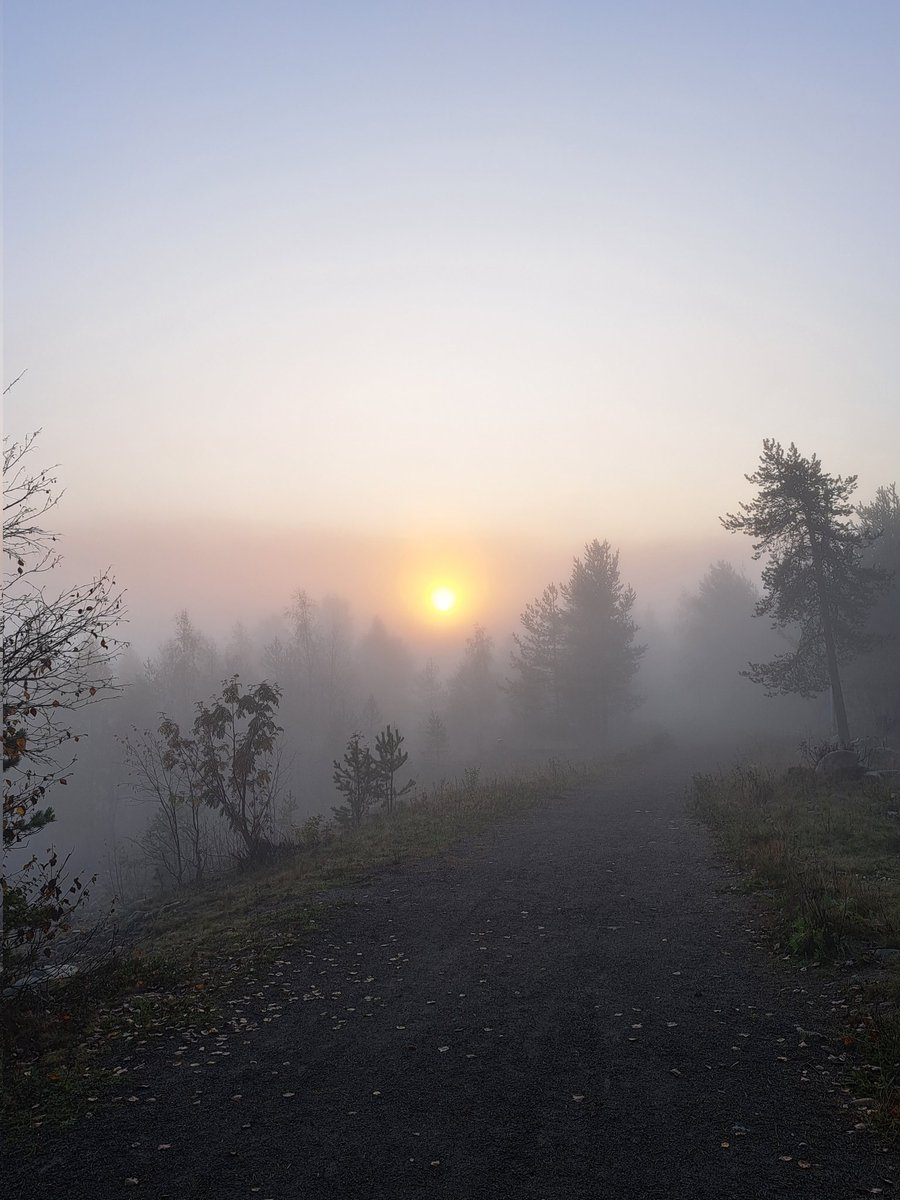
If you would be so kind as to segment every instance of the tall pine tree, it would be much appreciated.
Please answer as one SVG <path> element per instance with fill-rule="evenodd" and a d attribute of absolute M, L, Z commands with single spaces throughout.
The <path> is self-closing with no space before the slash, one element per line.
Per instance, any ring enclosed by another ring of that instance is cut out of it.
<path fill-rule="evenodd" d="M 552 582 L 533 603 L 527 604 L 520 618 L 524 633 L 512 635 L 516 648 L 511 655 L 511 665 L 516 675 L 508 683 L 511 709 L 528 736 L 553 736 L 559 734 L 562 714 L 561 694 L 565 636 L 565 616 L 559 587 Z"/>
<path fill-rule="evenodd" d="M 747 674 L 773 694 L 794 692 L 807 697 L 831 688 L 836 730 L 842 745 L 851 741 L 840 666 L 876 643 L 877 636 L 867 631 L 869 614 L 880 592 L 888 585 L 889 575 L 878 567 L 864 565 L 863 555 L 878 533 L 856 523 L 850 498 L 856 488 L 856 475 L 845 478 L 825 473 L 818 457 L 803 458 L 793 443 L 786 452 L 774 439 L 765 439 L 758 469 L 746 479 L 759 489 L 756 498 L 720 520 L 728 531 L 743 532 L 754 538 L 753 558 L 768 557 L 762 576 L 765 594 L 756 607 L 757 615 L 769 617 L 774 626 L 788 627 L 797 633 L 796 647 L 766 663 L 751 663 Z"/>
<path fill-rule="evenodd" d="M 609 542 L 595 539 L 585 546 L 583 558 L 575 558 L 569 581 L 560 588 L 564 603 L 563 623 L 564 649 L 560 684 L 561 704 L 572 733 L 583 744 L 591 744 L 607 736 L 611 719 L 616 715 L 632 709 L 638 702 L 633 692 L 633 680 L 646 647 L 635 643 L 637 628 L 631 614 L 636 598 L 635 589 L 622 583 L 619 571 L 619 552 L 612 550 Z"/>

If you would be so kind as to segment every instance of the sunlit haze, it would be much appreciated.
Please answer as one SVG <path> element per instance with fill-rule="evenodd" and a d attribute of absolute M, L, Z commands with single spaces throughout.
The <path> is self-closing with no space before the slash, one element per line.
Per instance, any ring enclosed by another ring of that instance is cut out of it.
<path fill-rule="evenodd" d="M 450 6 L 203 2 L 112 5 L 90 1 L 76 5 L 14 2 L 6 6 L 6 382 L 28 369 L 7 400 L 6 429 L 14 435 L 42 426 L 41 459 L 58 463 L 67 494 L 57 517 L 73 571 L 113 564 L 128 592 L 135 636 L 158 631 L 183 604 L 206 616 L 281 612 L 292 590 L 344 594 L 363 618 L 379 613 L 411 634 L 460 637 L 479 620 L 506 636 L 523 606 L 594 537 L 611 539 L 643 605 L 674 595 L 721 553 L 745 562 L 748 548 L 722 537 L 717 518 L 743 498 L 764 436 L 795 442 L 840 474 L 859 473 L 861 497 L 898 476 L 900 345 L 898 120 L 900 13 L 896 5 L 461 4 Z M 458 591 L 455 605 L 428 601 L 438 585 Z"/>
<path fill-rule="evenodd" d="M 187 1197 L 289 1200 L 826 1198 L 880 1193 L 900 1176 L 900 874 L 900 0 L 6 0 L 4 7 L 4 766 L 0 989 L 2 1193 L 35 1200 Z"/>

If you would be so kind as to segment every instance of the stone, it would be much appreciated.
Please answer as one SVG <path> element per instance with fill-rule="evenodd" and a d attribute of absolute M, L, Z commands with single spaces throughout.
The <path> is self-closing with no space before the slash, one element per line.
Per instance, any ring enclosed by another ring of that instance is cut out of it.
<path fill-rule="evenodd" d="M 900 771 L 900 751 L 889 747 L 882 746 L 870 749 L 866 755 L 867 765 L 871 771 L 886 772 Z"/>
<path fill-rule="evenodd" d="M 864 771 L 856 751 L 842 749 L 833 751 L 823 756 L 817 765 L 816 772 L 832 778 L 856 778 L 862 775 Z"/>

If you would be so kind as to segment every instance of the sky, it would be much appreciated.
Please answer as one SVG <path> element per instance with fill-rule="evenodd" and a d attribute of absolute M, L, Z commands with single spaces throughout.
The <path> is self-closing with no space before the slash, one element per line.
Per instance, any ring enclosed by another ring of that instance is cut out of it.
<path fill-rule="evenodd" d="M 67 492 L 56 519 L 72 569 L 115 565 L 138 632 L 185 605 L 224 618 L 282 608 L 291 589 L 344 593 L 359 611 L 434 632 L 426 591 L 440 581 L 458 587 L 457 625 L 508 623 L 549 580 L 563 578 L 585 541 L 596 536 L 622 548 L 622 573 L 648 598 L 689 584 L 712 558 L 746 559 L 748 548 L 721 533 L 717 518 L 747 497 L 764 436 L 817 453 L 830 472 L 859 475 L 861 499 L 900 476 L 900 5 L 888 2 L 622 3 L 368 2 L 9 0 L 5 6 L 4 381 L 26 374 L 5 400 L 5 432 L 15 437 L 40 426 L 40 461 L 58 463 Z"/>

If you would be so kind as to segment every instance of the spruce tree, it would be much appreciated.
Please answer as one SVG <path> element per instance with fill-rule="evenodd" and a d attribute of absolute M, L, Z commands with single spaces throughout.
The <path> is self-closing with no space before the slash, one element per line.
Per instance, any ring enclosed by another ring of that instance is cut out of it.
<path fill-rule="evenodd" d="M 565 606 L 563 615 L 564 649 L 561 677 L 561 699 L 573 732 L 582 741 L 591 742 L 597 737 L 606 738 L 611 717 L 634 707 L 637 702 L 632 690 L 632 682 L 646 647 L 635 644 L 637 628 L 631 614 L 636 598 L 635 590 L 620 580 L 618 551 L 613 551 L 608 541 L 593 540 L 585 546 L 583 558 L 575 558 L 569 582 L 560 587 Z"/>
<path fill-rule="evenodd" d="M 561 716 L 561 694 L 565 628 L 560 589 L 552 582 L 533 603 L 527 604 L 520 618 L 524 633 L 512 635 L 516 648 L 511 655 L 511 665 L 516 675 L 507 685 L 513 711 L 528 733 L 558 734 Z"/>

